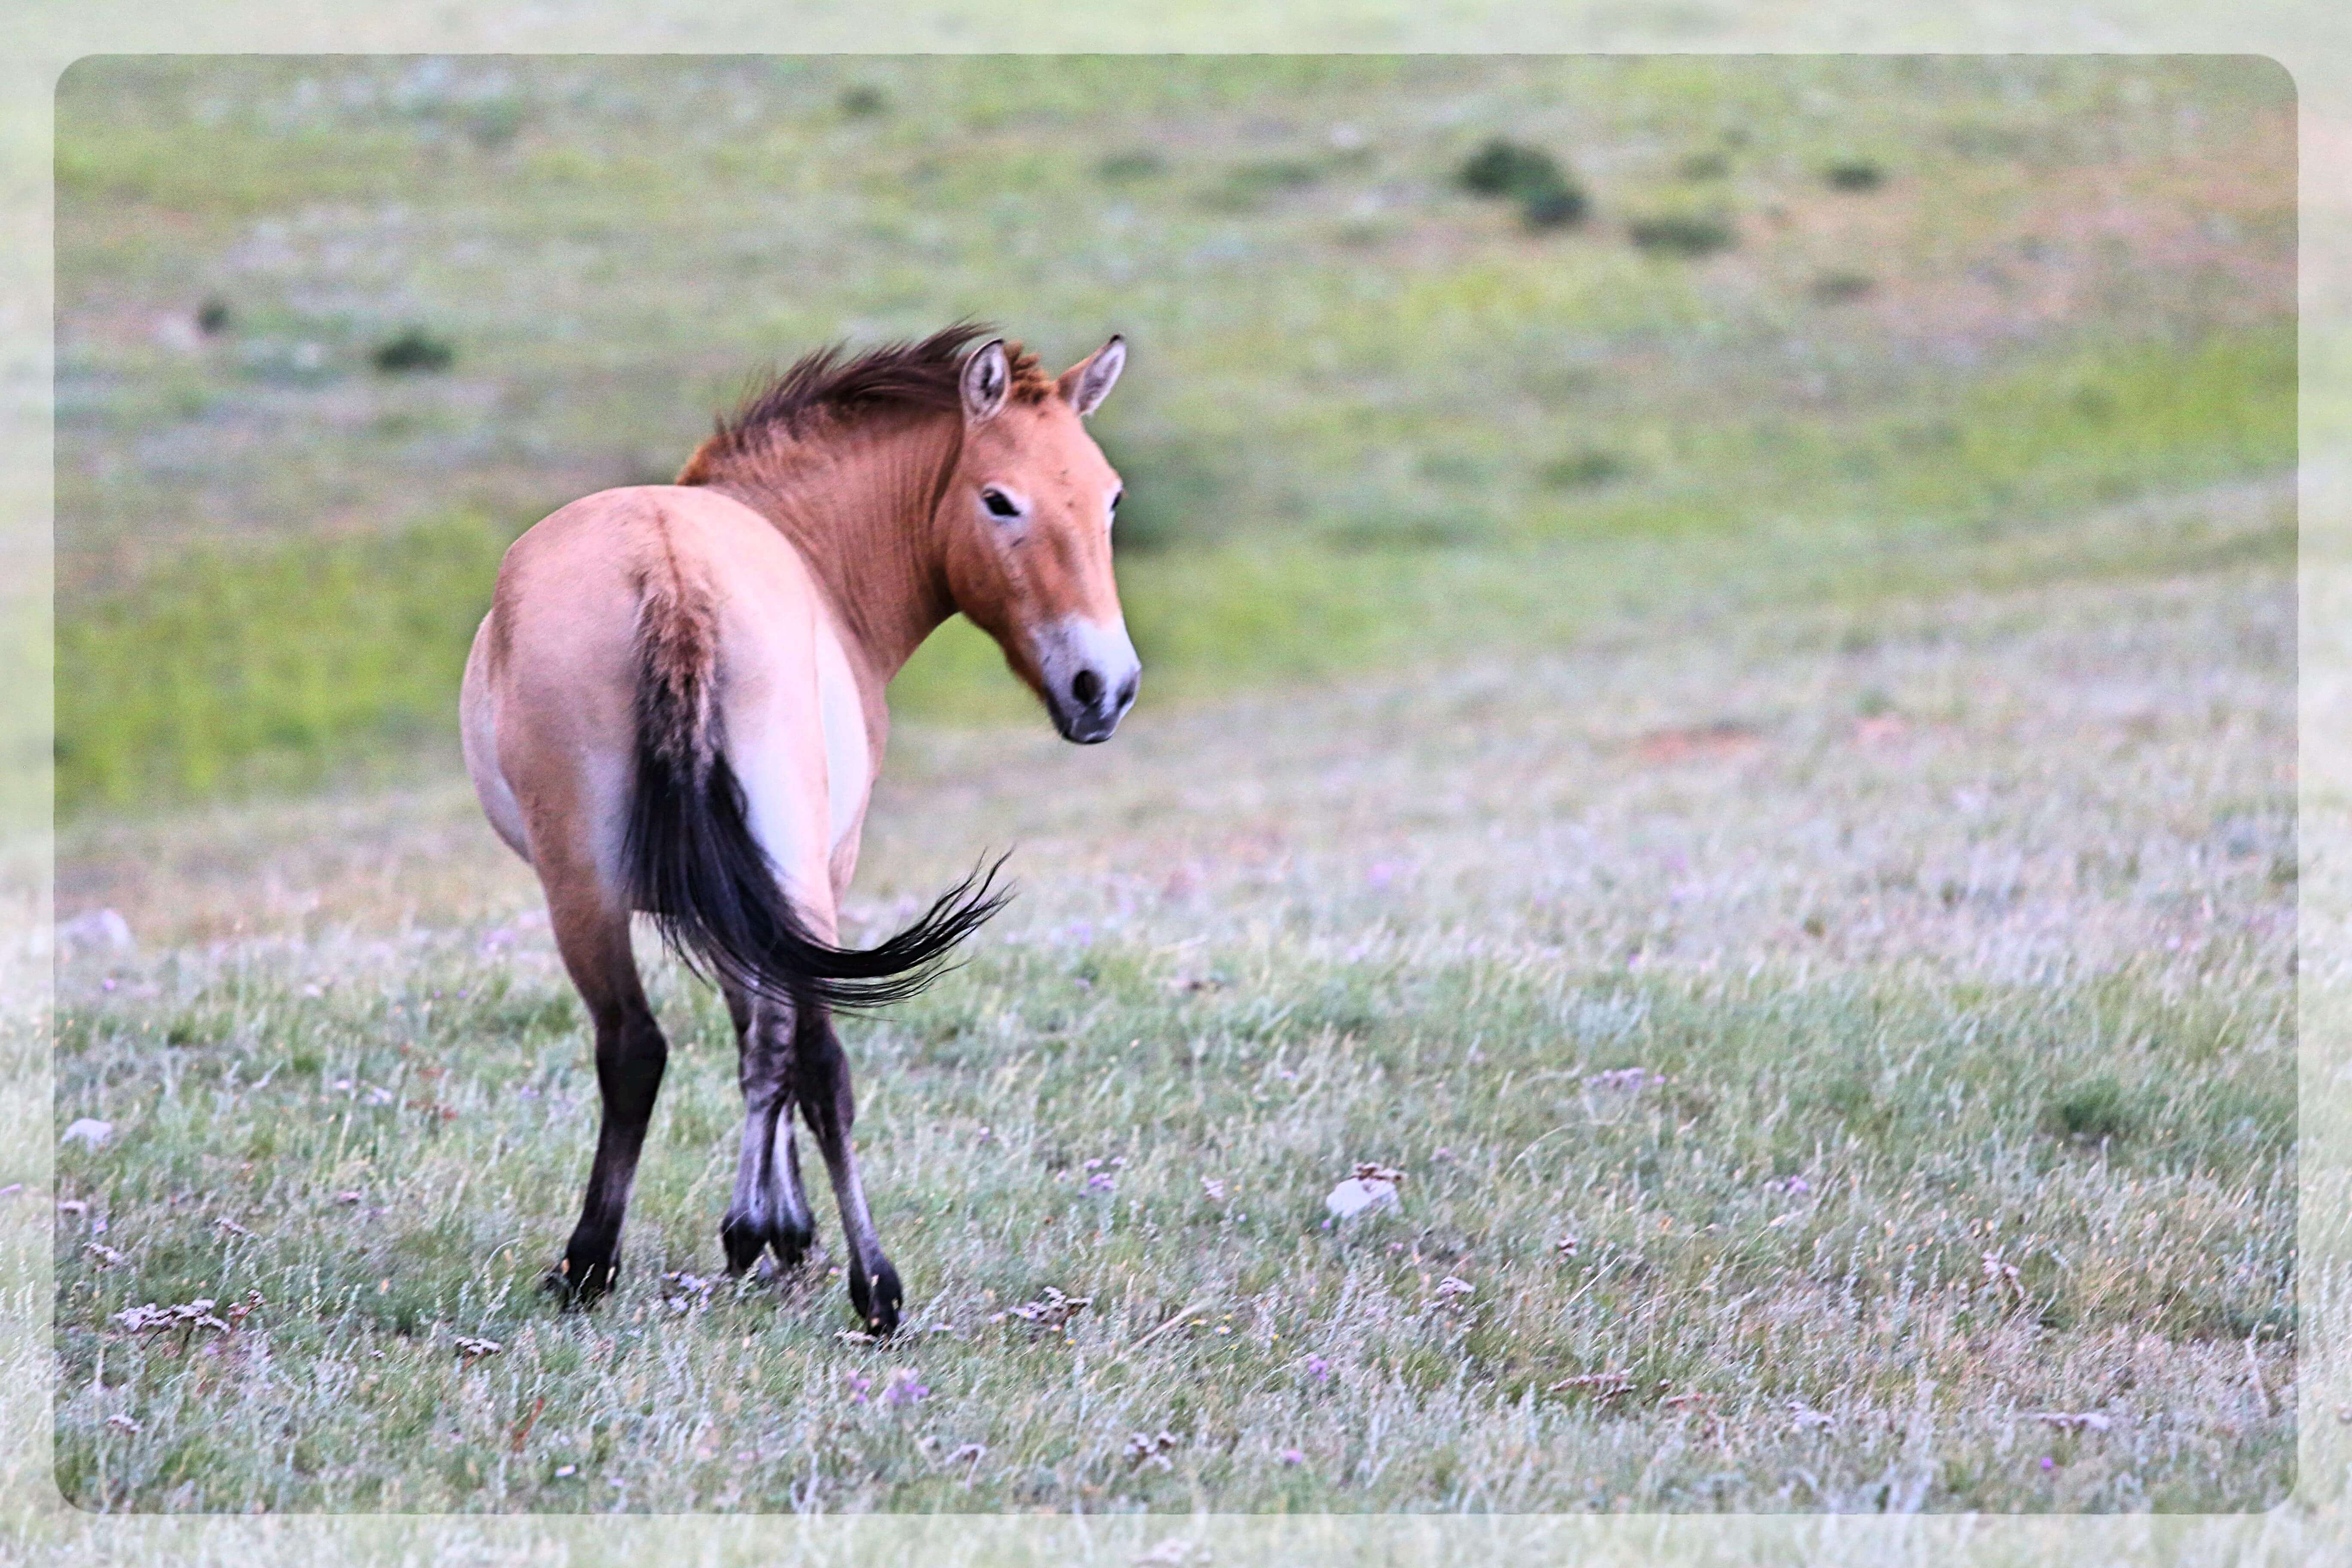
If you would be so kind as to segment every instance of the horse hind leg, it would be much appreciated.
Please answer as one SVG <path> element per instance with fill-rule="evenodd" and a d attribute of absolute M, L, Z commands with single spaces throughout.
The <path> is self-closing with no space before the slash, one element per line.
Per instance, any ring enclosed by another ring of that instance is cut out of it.
<path fill-rule="evenodd" d="M 811 1005 L 803 1009 L 793 1036 L 796 1088 L 801 1110 L 825 1161 L 840 1214 L 849 1260 L 849 1286 L 854 1307 L 868 1330 L 883 1336 L 894 1332 L 898 1323 L 903 1294 L 899 1278 L 883 1251 L 863 1190 L 850 1136 L 855 1119 L 855 1102 L 847 1059 L 825 1010 Z"/>
<path fill-rule="evenodd" d="M 789 1269 L 803 1261 L 814 1237 L 814 1221 L 802 1184 L 792 1119 L 794 1087 L 792 1009 L 782 1005 L 747 995 L 734 985 L 723 987 L 739 1041 L 739 1078 L 744 1100 L 745 1117 L 737 1175 L 730 1202 L 719 1228 L 729 1272 L 739 1275 L 755 1265 L 764 1249 L 772 1249 L 779 1263 Z"/>
<path fill-rule="evenodd" d="M 551 921 L 561 956 L 588 1010 L 595 1034 L 595 1062 L 602 1108 L 595 1154 L 583 1194 L 581 1216 L 547 1285 L 569 1302 L 586 1304 L 609 1289 L 617 1275 L 620 1233 L 648 1123 L 666 1068 L 667 1047 L 643 991 L 632 952 L 627 911 L 596 897 L 572 894 L 550 888 Z"/>

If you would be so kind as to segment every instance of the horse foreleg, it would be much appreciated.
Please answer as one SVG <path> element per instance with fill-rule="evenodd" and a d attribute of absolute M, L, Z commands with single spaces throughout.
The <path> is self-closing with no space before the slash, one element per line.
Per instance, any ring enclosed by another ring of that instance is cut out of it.
<path fill-rule="evenodd" d="M 799 1104 L 825 1162 L 837 1202 L 849 1258 L 849 1285 L 854 1306 L 869 1331 L 887 1335 L 898 1327 L 902 1299 L 900 1280 L 882 1249 L 863 1190 L 850 1137 L 856 1112 L 848 1062 L 825 1011 L 813 1006 L 804 1008 L 794 1033 L 794 1075 Z"/>

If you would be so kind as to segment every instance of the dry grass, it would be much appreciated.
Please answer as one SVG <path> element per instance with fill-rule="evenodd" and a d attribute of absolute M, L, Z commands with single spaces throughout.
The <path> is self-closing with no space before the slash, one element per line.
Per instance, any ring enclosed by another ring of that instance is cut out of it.
<path fill-rule="evenodd" d="M 504 861 L 456 781 L 374 797 L 79 830 L 66 900 L 111 901 L 144 939 L 136 957 L 84 954 L 61 976 L 58 1118 L 110 1120 L 111 1142 L 59 1152 L 57 1418 L 59 1480 L 88 1508 L 503 1510 L 2247 1509 L 2283 1496 L 2294 1464 L 2293 596 L 2275 566 L 2226 565 L 2174 578 L 2019 589 L 1865 608 L 1656 621 L 1520 659 L 1142 715 L 1114 747 L 1077 752 L 1034 731 L 907 733 L 887 778 L 857 912 L 878 928 L 985 845 L 1015 843 L 1024 898 L 934 995 L 854 1032 L 869 1182 L 919 1331 L 885 1347 L 852 1342 L 837 1280 L 705 1289 L 723 1194 L 731 1167 L 732 1047 L 711 999 L 666 970 L 656 989 L 678 1047 L 630 1223 L 625 1288 L 594 1314 L 559 1318 L 530 1289 L 569 1221 L 593 1110 L 581 1031 L 521 869 Z M 1403 1170 L 1401 1209 L 1325 1228 L 1321 1195 L 1360 1159 Z M 114 1313 L 211 1297 L 220 1313 L 262 1295 L 234 1327 L 132 1332 Z M 1062 1331 L 995 1319 L 1052 1287 L 1092 1300 Z"/>

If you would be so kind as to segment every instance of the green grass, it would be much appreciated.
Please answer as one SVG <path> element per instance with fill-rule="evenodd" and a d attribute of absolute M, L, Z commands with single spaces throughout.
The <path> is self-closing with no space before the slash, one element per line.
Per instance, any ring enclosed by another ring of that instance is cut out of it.
<path fill-rule="evenodd" d="M 1768 1436 L 1787 1407 L 1904 1410 L 1928 1383 L 1974 1386 L 1988 1342 L 2130 1323 L 2184 1362 L 2288 1328 L 2285 1269 L 2265 1240 L 2291 1191 L 2292 1088 L 2241 1024 L 2207 1025 L 2206 1065 L 2188 1072 L 2145 1055 L 2129 1094 L 2146 1126 L 2104 1161 L 2033 1132 L 2022 1115 L 2142 1020 L 2166 1043 L 2196 1022 L 2126 992 L 2102 1009 L 2034 994 L 1856 993 L 1842 986 L 1638 984 L 1483 968 L 1296 967 L 1241 952 L 1203 953 L 1233 977 L 1223 1002 L 1170 1009 L 1166 964 L 1111 945 L 1073 961 L 996 959 L 863 1048 L 886 1229 L 931 1322 L 959 1331 L 882 1351 L 835 1346 L 837 1279 L 782 1311 L 769 1292 L 726 1289 L 688 1321 L 660 1306 L 657 1272 L 713 1269 L 706 1230 L 731 1130 L 724 1023 L 700 1006 L 637 1225 L 637 1287 L 591 1321 L 556 1321 L 530 1289 L 572 1187 L 592 1084 L 563 997 L 461 963 L 434 973 L 465 996 L 393 992 L 308 1007 L 261 980 L 221 984 L 146 1029 L 69 1028 L 61 1060 L 95 1082 L 135 1072 L 170 1086 L 103 1168 L 116 1215 L 107 1242 L 140 1260 L 120 1281 L 65 1255 L 68 1385 L 89 1384 L 102 1310 L 262 1290 L 269 1368 L 191 1362 L 205 1348 L 110 1336 L 104 1394 L 69 1400 L 60 1484 L 82 1503 L 384 1509 L 605 1505 L 613 1479 L 636 1506 L 991 1508 L 1103 1501 L 1303 1510 L 1475 1498 L 1496 1452 L 1525 1445 L 1552 1458 L 1478 1500 L 1494 1508 L 1602 1507 L 1637 1484 L 1622 1427 L 1675 1421 L 1674 1395 L 1762 1429 L 1762 1465 L 1812 1446 Z M 1926 1483 L 1936 1505 L 1998 1508 L 2038 1500 L 2031 1477 L 1995 1479 L 1998 1442 L 1965 1420 Z M 1409 1217 L 1326 1232 L 1318 1198 L 1355 1152 L 1409 1161 Z M 2275 1442 L 2224 1447 L 2221 1476 L 2166 1465 L 2134 1478 L 2154 1506 L 2210 1506 L 2276 1471 Z M 1647 1508 L 1790 1504 L 1746 1474 L 1662 1477 L 1633 1496 Z M 1097 1310 L 1066 1337 L 987 1321 L 1051 1282 L 1096 1296 Z M 916 1366 L 934 1401 L 900 1414 L 852 1405 L 846 1377 Z M 1167 1426 L 1188 1452 L 1183 1475 L 1128 1474 L 1113 1445 Z M 2157 1247 L 2104 1215 L 2115 1183 L 2169 1212 Z M 1204 1327 L 1144 1354 L 1126 1345 L 1202 1298 Z M 1622 1404 L 1549 1388 L 1588 1370 L 1635 1377 Z M 974 1487 L 919 1438 L 997 1450 Z M 1664 1089 L 1620 1091 L 1586 1079 L 1631 1062 L 1664 1075 Z M 1881 1446 L 1864 1436 L 1832 1485 L 1851 1504 Z M 459 1331 L 511 1347 L 475 1371 L 449 1348 Z M 1812 1342 L 1827 1329 L 1878 1352 L 1867 1371 Z M 94 1421 L 127 1408 L 152 1436 L 117 1444 Z M 1116 1193 L 1087 1192 L 1083 1162 L 1117 1156 Z M 1475 1291 L 1457 1310 L 1437 1305 L 1435 1280 L 1463 1274 Z M 1415 1085 L 1414 1127 L 1401 1138 L 1389 1086 Z M 258 1238 L 205 1229 L 208 1215 L 265 1219 Z M 1985 1277 L 1988 1251 L 2025 1269 L 2016 1290 Z M 1420 1417 L 1383 1440 L 1366 1420 L 1385 1407 Z M 504 1437 L 547 1396 L 521 1458 Z M 1725 1314 L 1722 1303 L 1763 1288 L 1776 1308 Z M 2036 1399 L 2083 1401 L 2053 1368 Z M 383 1105 L 332 1088 L 346 1079 L 387 1087 Z M 1312 1448 L 1297 1476 L 1276 1455 Z"/>
<path fill-rule="evenodd" d="M 65 807 L 209 794 L 230 784 L 313 784 L 329 765 L 454 735 L 450 707 L 476 623 L 486 610 L 505 535 L 479 519 L 457 517 L 386 535 L 308 541 L 261 551 L 198 552 L 152 574 L 138 593 L 88 604 L 58 625 L 58 793 Z"/>
<path fill-rule="evenodd" d="M 1938 403 L 1869 417 L 1818 418 L 1683 437 L 1654 479 L 1622 479 L 1562 502 L 1549 468 L 1539 469 L 1507 529 L 1495 514 L 1441 506 L 1302 521 L 1308 539 L 1285 546 L 1252 534 L 1211 545 L 1122 554 L 1122 591 L 1153 688 L 1192 697 L 1247 683 L 1372 668 L 1418 655 L 1433 640 L 1461 652 L 1498 641 L 1554 642 L 1624 611 L 1641 556 L 1675 552 L 1674 596 L 1816 597 L 1822 563 L 1838 563 L 1842 595 L 1926 587 L 1897 563 L 1928 557 L 1946 588 L 1970 582 L 2061 510 L 2202 486 L 2293 460 L 2293 338 L 2273 332 L 2195 344 L 2074 352 Z M 137 590 L 85 600 L 58 627 L 58 790 L 65 810 L 305 784 L 366 760 L 452 743 L 455 686 L 509 533 L 480 517 L 455 517 L 390 533 L 202 553 L 152 572 Z M 1007 717 L 1021 710 L 992 644 L 961 624 L 921 654 L 893 691 L 901 713 L 936 719 Z M 1806 506 L 1806 548 L 1796 574 L 1765 560 L 1776 521 Z M 1152 494 L 1152 458 L 1122 458 L 1129 490 Z"/>
<path fill-rule="evenodd" d="M 2293 1481 L 2297 1353 L 2294 1117 L 2295 353 L 2291 84 L 2258 60 L 1717 60 L 1713 59 L 85 60 L 59 89 L 59 911 L 119 910 L 139 946 L 59 955 L 56 1115 L 114 1127 L 58 1150 L 55 1462 L 67 1495 L 98 1510 L 2222 1510 L 2268 1507 Z M 739 1113 L 728 1028 L 711 996 L 660 963 L 651 984 L 676 1047 L 611 1301 L 567 1317 L 534 1290 L 570 1223 L 593 1134 L 593 1068 L 528 870 L 494 843 L 453 765 L 456 675 L 506 540 L 579 493 L 667 476 L 750 368 L 829 339 L 919 331 L 961 312 L 997 317 L 1066 360 L 1122 328 L 1136 359 L 1097 427 L 1129 483 L 1118 563 L 1147 689 L 1114 746 L 1061 747 L 979 634 L 953 624 L 908 669 L 848 926 L 878 935 L 989 847 L 1013 844 L 1022 899 L 928 998 L 850 1027 L 867 1184 L 919 1333 L 857 1343 L 837 1277 L 683 1290 L 665 1274 L 711 1275 Z M 1589 198 L 1585 221 L 1538 232 L 1455 176 L 1495 137 L 1551 151 Z M 1405 1171 L 1401 1210 L 1326 1228 L 1323 1194 L 1364 1159 Z M 1703 209 L 1735 243 L 1703 256 L 1644 254 L 1636 219 Z M 1064 1334 L 998 1319 L 1050 1286 L 1092 1300 Z M 204 1299 L 228 1327 L 141 1333 L 118 1314 Z M 378 369 L 371 356 L 412 330 L 438 368 Z"/>
<path fill-rule="evenodd" d="M 919 1331 L 887 1347 L 853 1343 L 838 1276 L 681 1295 L 666 1273 L 713 1274 L 738 1114 L 731 1037 L 713 996 L 660 967 L 655 990 L 677 1049 L 629 1225 L 624 1288 L 593 1314 L 559 1316 L 533 1289 L 567 1226 L 593 1131 L 593 1068 L 526 874 L 474 826 L 463 788 L 84 830 L 68 897 L 121 906 L 142 952 L 74 958 L 61 976 L 58 1117 L 110 1120 L 112 1141 L 61 1152 L 58 1322 L 59 1483 L 85 1507 L 117 1509 L 1705 1509 L 2241 1510 L 2278 1498 L 2291 1477 L 2294 1163 L 2291 599 L 2270 564 L 1814 613 L 1718 616 L 1703 644 L 1661 630 L 1568 653 L 1151 717 L 1104 752 L 1055 751 L 1044 735 L 909 728 L 883 798 L 858 914 L 871 931 L 984 843 L 1017 839 L 1021 904 L 930 996 L 853 1029 L 867 1179 Z M 1401 1212 L 1327 1227 L 1322 1194 L 1360 1159 L 1404 1169 Z M 133 1334 L 114 1313 L 262 1297 L 234 1333 Z M 1050 1285 L 1094 1301 L 1064 1335 L 993 1320 Z M 869 1396 L 902 1368 L 929 1392 L 896 1407 Z M 1166 1430 L 1171 1466 L 1129 1463 L 1125 1444 Z"/>
<path fill-rule="evenodd" d="M 498 542 L 582 492 L 667 475 L 751 371 L 827 340 L 927 330 L 961 312 L 996 318 L 1065 359 L 1121 328 L 1137 352 L 1098 431 L 1129 482 L 1121 563 L 1156 692 L 1195 691 L 1513 637 L 1535 646 L 1591 623 L 1584 584 L 1640 584 L 1661 550 L 1699 595 L 1767 573 L 1799 532 L 1814 559 L 1943 552 L 1965 581 L 1969 541 L 2077 510 L 2279 470 L 2294 458 L 2291 91 L 2259 60 L 1099 59 L 1076 60 L 83 60 L 59 86 L 59 793 L 67 812 L 304 784 L 449 742 L 429 689 L 453 669 Z M 1458 182 L 1463 164 L 1496 138 L 1546 151 L 1577 171 L 1591 220 L 1541 235 Z M 950 640 L 902 683 L 910 715 L 1004 712 L 976 651 Z M 1688 205 L 1695 160 L 1738 245 L 1701 258 L 1645 258 L 1628 224 Z M 1894 176 L 1869 190 L 1827 190 L 1823 170 L 1864 162 Z M 432 374 L 379 369 L 382 349 L 427 343 Z M 1821 277 L 1870 276 L 1867 300 L 1822 301 Z M 1606 485 L 1556 482 L 1585 454 L 1616 464 Z M 1562 605 L 1528 584 L 1576 584 Z"/>

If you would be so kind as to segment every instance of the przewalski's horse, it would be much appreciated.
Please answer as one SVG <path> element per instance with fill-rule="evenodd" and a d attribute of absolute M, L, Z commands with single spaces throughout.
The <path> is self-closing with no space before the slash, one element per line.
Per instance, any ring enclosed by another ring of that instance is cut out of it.
<path fill-rule="evenodd" d="M 569 1299 L 592 1300 L 614 1280 L 621 1223 L 667 1053 L 633 959 L 631 912 L 649 913 L 672 946 L 721 985 L 738 1034 L 746 1114 L 737 1180 L 719 1231 L 730 1271 L 743 1271 L 768 1247 L 789 1267 L 814 1241 L 791 1120 L 796 1105 L 825 1160 L 844 1227 L 853 1304 L 869 1329 L 895 1328 L 903 1290 L 877 1236 L 852 1149 L 853 1091 L 831 1010 L 880 1005 L 919 990 L 954 944 L 1000 906 L 987 879 L 966 879 L 899 934 L 866 950 L 838 946 L 837 918 L 887 731 L 885 686 L 932 630 L 959 610 L 991 634 L 1071 742 L 1104 741 L 1134 700 L 1140 672 L 1114 586 L 1109 531 L 1121 482 L 1081 424 L 1108 393 L 1124 363 L 1120 338 L 1054 379 L 1020 348 L 967 325 L 850 359 L 831 349 L 806 357 L 719 426 L 671 485 L 612 489 L 569 504 L 530 529 L 509 550 L 467 667 L 460 709 L 465 757 L 488 821 L 541 878 L 559 952 L 593 1021 L 603 1117 L 581 1216 L 550 1282 Z"/>

